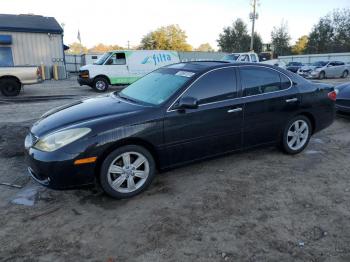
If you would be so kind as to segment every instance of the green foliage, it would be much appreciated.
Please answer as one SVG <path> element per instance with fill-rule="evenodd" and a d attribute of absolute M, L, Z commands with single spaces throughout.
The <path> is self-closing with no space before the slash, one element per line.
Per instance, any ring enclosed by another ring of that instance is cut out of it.
<path fill-rule="evenodd" d="M 306 53 L 321 53 L 344 52 L 350 52 L 350 9 L 344 9 L 342 10 L 335 10 L 331 13 L 326 16 L 321 18 L 318 23 L 314 26 L 309 36 L 309 41 L 306 47 Z"/>
<path fill-rule="evenodd" d="M 195 49 L 195 51 L 208 52 L 214 52 L 214 50 L 209 43 L 204 43 L 200 45 L 199 46 L 199 47 Z"/>
<path fill-rule="evenodd" d="M 308 42 L 309 41 L 308 36 L 304 35 L 305 36 L 300 37 L 292 48 L 292 53 L 295 54 L 303 54 L 305 52 Z"/>
<path fill-rule="evenodd" d="M 250 45 L 251 37 L 248 33 L 247 26 L 242 19 L 238 19 L 233 22 L 232 26 L 225 27 L 220 35 L 217 41 L 221 51 L 226 52 L 245 52 L 250 51 Z M 260 36 L 256 33 L 254 33 L 254 52 L 261 52 L 262 48 L 262 41 Z"/>
<path fill-rule="evenodd" d="M 161 27 L 156 30 L 149 33 L 142 38 L 141 42 L 140 49 L 153 50 L 164 50 L 187 51 L 191 51 L 192 47 L 187 43 L 187 36 L 184 30 L 183 30 L 177 25 L 170 25 Z"/>
<path fill-rule="evenodd" d="M 291 38 L 288 31 L 288 27 L 287 24 L 282 22 L 280 26 L 276 27 L 274 27 L 272 32 L 271 33 L 271 42 L 273 46 L 275 55 L 277 56 L 284 55 L 289 55 L 291 52 L 291 48 L 289 44 Z"/>

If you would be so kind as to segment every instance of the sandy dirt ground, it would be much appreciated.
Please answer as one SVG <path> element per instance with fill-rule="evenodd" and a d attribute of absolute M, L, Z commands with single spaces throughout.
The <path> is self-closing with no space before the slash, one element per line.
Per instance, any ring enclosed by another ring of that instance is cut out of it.
<path fill-rule="evenodd" d="M 20 188 L 0 185 L 0 261 L 245 261 L 249 262 L 272 261 L 310 261 L 314 262 L 333 261 L 350 261 L 350 116 L 338 116 L 332 126 L 314 136 L 304 153 L 294 156 L 285 155 L 275 148 L 259 149 L 218 158 L 180 168 L 158 175 L 150 188 L 140 195 L 129 200 L 113 200 L 94 187 L 65 191 L 54 191 L 38 185 L 27 176 L 23 153 L 23 139 L 31 124 L 43 113 L 53 107 L 67 103 L 80 96 L 96 95 L 86 88 L 81 90 L 73 81 L 66 81 L 65 88 L 47 84 L 46 88 L 51 88 L 49 95 L 75 94 L 71 98 L 13 102 L 0 100 L 0 183 L 9 183 Z"/>

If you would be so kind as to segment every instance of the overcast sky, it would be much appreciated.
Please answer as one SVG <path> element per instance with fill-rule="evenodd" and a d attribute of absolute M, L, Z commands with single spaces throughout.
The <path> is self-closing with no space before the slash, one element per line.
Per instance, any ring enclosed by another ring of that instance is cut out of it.
<path fill-rule="evenodd" d="M 77 41 L 77 33 L 79 28 L 83 44 L 89 47 L 101 42 L 108 44 L 116 44 L 126 47 L 129 40 L 131 46 L 138 45 L 142 37 L 150 31 L 164 25 L 177 24 L 186 31 L 189 44 L 196 47 L 202 43 L 208 42 L 217 49 L 216 39 L 224 27 L 232 24 L 235 19 L 242 18 L 251 27 L 248 15 L 251 10 L 250 0 L 124 0 L 100 0 L 96 1 L 86 0 L 60 0 L 56 1 L 46 0 L 0 0 L 0 12 L 6 14 L 21 14 L 32 13 L 40 15 L 55 17 L 59 23 L 65 23 L 65 33 L 64 37 L 65 45 Z M 350 0 L 260 0 L 258 8 L 259 18 L 256 25 L 256 30 L 262 37 L 265 43 L 270 42 L 270 34 L 273 27 L 280 24 L 283 19 L 288 24 L 293 43 L 301 36 L 309 33 L 312 27 L 320 18 L 336 8 L 350 8 Z"/>

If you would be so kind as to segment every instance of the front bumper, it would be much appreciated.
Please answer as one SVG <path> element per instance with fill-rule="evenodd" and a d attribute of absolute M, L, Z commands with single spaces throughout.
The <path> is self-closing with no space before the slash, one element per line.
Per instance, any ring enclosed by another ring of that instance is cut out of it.
<path fill-rule="evenodd" d="M 95 172 L 96 164 L 92 163 L 80 165 L 74 165 L 74 161 L 80 158 L 80 154 L 71 154 L 60 152 L 44 152 L 30 147 L 26 152 L 25 156 L 29 174 L 34 180 L 43 185 L 55 189 L 64 189 L 76 187 L 95 183 Z"/>
<path fill-rule="evenodd" d="M 84 78 L 78 77 L 77 80 L 80 86 L 85 85 L 92 86 L 93 84 L 93 79 L 88 78 Z"/>
<path fill-rule="evenodd" d="M 319 72 L 302 72 L 298 71 L 297 73 L 299 73 L 297 74 L 305 78 L 311 79 L 315 79 L 319 78 Z"/>

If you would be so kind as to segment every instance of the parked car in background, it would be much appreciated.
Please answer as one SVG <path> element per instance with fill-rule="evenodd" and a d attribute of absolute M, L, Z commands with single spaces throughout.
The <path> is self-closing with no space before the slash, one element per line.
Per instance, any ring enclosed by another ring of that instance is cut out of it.
<path fill-rule="evenodd" d="M 98 92 L 105 92 L 110 85 L 125 85 L 130 84 L 145 75 L 154 70 L 166 65 L 177 63 L 180 61 L 178 53 L 174 51 L 150 50 L 123 50 L 116 51 L 108 52 L 102 56 L 93 64 L 86 65 L 80 68 L 79 72 L 78 81 L 79 85 L 88 85 Z"/>
<path fill-rule="evenodd" d="M 248 52 L 244 53 L 234 53 L 226 55 L 222 58 L 222 61 L 225 61 L 233 63 L 240 62 L 248 62 L 255 63 L 259 62 L 259 58 L 257 54 L 253 52 Z"/>
<path fill-rule="evenodd" d="M 317 61 L 319 62 L 315 62 L 310 65 L 301 67 L 298 71 L 297 73 L 301 76 L 305 77 L 306 78 L 316 78 L 320 79 L 329 78 L 344 78 L 348 77 L 350 69 L 349 65 L 347 65 L 343 62 L 339 61 Z"/>
<path fill-rule="evenodd" d="M 286 69 L 294 73 L 298 73 L 296 72 L 303 66 L 305 65 L 299 62 L 290 62 L 286 65 Z"/>
<path fill-rule="evenodd" d="M 260 62 L 264 64 L 276 66 L 281 68 L 286 69 L 286 63 L 280 60 L 276 59 L 271 59 L 273 60 L 267 60 L 262 62 Z"/>
<path fill-rule="evenodd" d="M 331 85 L 312 83 L 286 70 L 259 63 L 202 62 L 182 63 L 166 66 L 150 73 L 119 92 L 87 99 L 50 111 L 42 116 L 39 121 L 34 124 L 25 140 L 26 156 L 30 175 L 41 184 L 54 188 L 63 188 L 99 182 L 106 193 L 115 198 L 126 198 L 134 196 L 142 191 L 152 182 L 157 170 L 163 170 L 191 162 L 240 150 L 266 145 L 279 145 L 287 154 L 297 154 L 305 149 L 312 135 L 330 125 L 334 119 L 336 93 Z"/>
<path fill-rule="evenodd" d="M 42 82 L 41 71 L 39 67 L 35 66 L 18 66 L 14 67 L 0 67 L 0 89 L 1 93 L 5 96 L 17 96 L 20 92 L 23 85 L 27 85 L 34 84 Z"/>
<path fill-rule="evenodd" d="M 336 101 L 336 107 L 337 111 L 346 113 L 350 113 L 350 83 L 346 83 L 336 87 L 336 89 L 338 93 Z"/>

